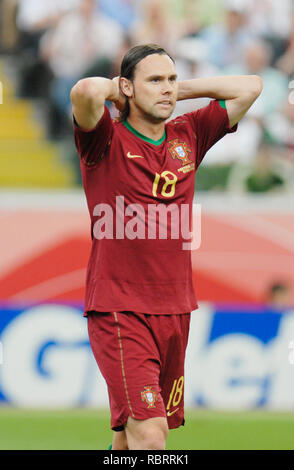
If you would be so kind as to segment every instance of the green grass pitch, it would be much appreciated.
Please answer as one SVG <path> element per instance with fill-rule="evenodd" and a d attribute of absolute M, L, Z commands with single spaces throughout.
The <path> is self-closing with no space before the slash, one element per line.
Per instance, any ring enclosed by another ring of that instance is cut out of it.
<path fill-rule="evenodd" d="M 195 409 L 186 411 L 186 423 L 184 427 L 170 431 L 167 443 L 167 449 L 175 450 L 294 450 L 294 413 L 284 412 L 249 411 L 245 412 L 220 412 Z M 5 408 L 0 408 L 0 450 L 84 450 L 88 449 L 97 450 L 106 449 L 112 438 L 112 432 L 109 427 L 109 415 L 107 411 L 92 409 L 62 410 L 24 410 Z"/>

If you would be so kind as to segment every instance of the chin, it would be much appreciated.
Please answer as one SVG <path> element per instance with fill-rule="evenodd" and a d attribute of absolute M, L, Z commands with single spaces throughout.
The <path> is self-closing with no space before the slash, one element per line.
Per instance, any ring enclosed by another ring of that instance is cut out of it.
<path fill-rule="evenodd" d="M 172 114 L 174 110 L 172 110 L 174 109 L 170 110 L 164 113 L 160 114 L 154 115 L 154 118 L 158 120 L 158 122 L 167 120 Z"/>

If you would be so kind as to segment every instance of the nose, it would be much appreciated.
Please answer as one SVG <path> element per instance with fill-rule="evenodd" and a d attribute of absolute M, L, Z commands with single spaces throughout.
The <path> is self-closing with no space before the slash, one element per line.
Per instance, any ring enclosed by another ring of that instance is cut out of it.
<path fill-rule="evenodd" d="M 172 85 L 168 79 L 163 82 L 163 88 L 162 90 L 163 94 L 167 94 L 168 92 L 168 94 L 172 93 L 173 89 Z"/>

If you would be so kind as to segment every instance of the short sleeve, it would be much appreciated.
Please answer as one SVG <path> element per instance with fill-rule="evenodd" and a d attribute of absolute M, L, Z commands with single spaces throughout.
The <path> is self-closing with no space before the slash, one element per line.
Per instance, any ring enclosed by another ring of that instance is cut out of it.
<path fill-rule="evenodd" d="M 92 166 L 99 162 L 99 161 L 103 156 L 110 143 L 113 130 L 113 123 L 108 109 L 105 105 L 104 113 L 102 117 L 98 122 L 95 128 L 90 130 L 86 130 L 79 127 L 74 119 L 73 123 L 74 129 L 74 135 L 76 148 L 82 162 L 87 166 Z"/>
<path fill-rule="evenodd" d="M 227 134 L 230 133 L 236 132 L 238 125 L 237 123 L 233 128 L 230 128 L 228 114 L 225 105 L 225 101 L 212 100 L 208 105 L 194 112 L 186 114 L 191 124 L 196 135 L 197 154 L 196 159 L 196 167 L 198 167 L 208 150 L 218 141 Z"/>

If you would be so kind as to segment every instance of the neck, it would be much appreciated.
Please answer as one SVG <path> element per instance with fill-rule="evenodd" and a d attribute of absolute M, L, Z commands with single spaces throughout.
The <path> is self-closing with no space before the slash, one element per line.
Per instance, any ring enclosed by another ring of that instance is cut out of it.
<path fill-rule="evenodd" d="M 165 129 L 165 120 L 160 122 L 153 121 L 147 121 L 146 118 L 139 116 L 134 116 L 131 112 L 127 119 L 128 123 L 137 131 L 147 137 L 155 141 L 160 139 L 163 137 Z"/>

